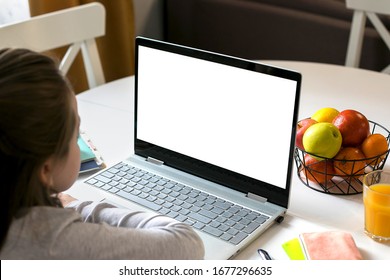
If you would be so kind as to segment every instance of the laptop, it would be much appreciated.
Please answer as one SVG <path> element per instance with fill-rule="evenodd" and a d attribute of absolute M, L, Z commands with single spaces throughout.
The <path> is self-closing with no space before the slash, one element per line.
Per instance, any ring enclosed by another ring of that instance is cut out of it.
<path fill-rule="evenodd" d="M 293 155 L 300 94 L 301 75 L 296 72 L 239 58 L 152 39 L 136 37 L 134 124 L 134 154 L 121 162 L 100 172 L 85 180 L 87 184 L 105 194 L 107 200 L 122 207 L 158 212 L 193 226 L 203 240 L 206 252 L 205 259 L 228 259 L 233 257 L 277 221 L 282 221 L 288 207 L 293 165 Z"/>

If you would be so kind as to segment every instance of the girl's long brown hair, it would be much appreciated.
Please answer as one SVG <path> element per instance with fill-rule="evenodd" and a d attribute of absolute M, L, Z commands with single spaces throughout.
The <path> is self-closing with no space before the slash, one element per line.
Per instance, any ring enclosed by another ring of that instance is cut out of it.
<path fill-rule="evenodd" d="M 76 112 L 72 109 L 71 102 L 73 92 L 69 84 L 58 69 L 57 64 L 50 57 L 25 49 L 2 49 L 0 53 L 0 201 L 1 215 L 0 250 L 5 242 L 9 227 L 20 210 L 35 206 L 60 206 L 56 197 L 52 195 L 47 187 L 42 184 L 38 178 L 38 170 L 49 157 L 54 155 L 60 157 L 67 154 L 69 143 L 74 131 L 76 123 Z"/>

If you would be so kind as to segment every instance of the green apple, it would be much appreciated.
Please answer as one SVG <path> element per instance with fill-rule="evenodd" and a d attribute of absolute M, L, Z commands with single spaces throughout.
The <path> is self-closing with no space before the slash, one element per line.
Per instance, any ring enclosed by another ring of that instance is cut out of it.
<path fill-rule="evenodd" d="M 338 128 L 334 125 L 330 123 L 325 122 L 321 122 L 312 125 L 308 128 L 303 136 L 303 144 L 305 151 L 309 153 L 320 157 L 317 159 L 329 158 L 333 158 L 337 154 L 341 147 L 342 141 L 342 136 Z"/>

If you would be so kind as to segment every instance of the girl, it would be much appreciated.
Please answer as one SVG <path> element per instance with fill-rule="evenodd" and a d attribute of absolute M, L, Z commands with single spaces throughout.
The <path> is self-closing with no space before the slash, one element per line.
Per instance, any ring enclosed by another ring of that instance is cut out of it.
<path fill-rule="evenodd" d="M 76 99 L 70 85 L 58 69 L 53 60 L 44 55 L 23 49 L 2 49 L 0 53 L 0 166 L 1 212 L 0 255 L 1 259 L 201 259 L 204 255 L 203 245 L 199 237 L 189 226 L 164 216 L 116 208 L 110 204 L 78 201 L 71 197 L 61 193 L 69 188 L 77 178 L 80 164 L 80 153 L 77 143 L 79 124 Z"/>

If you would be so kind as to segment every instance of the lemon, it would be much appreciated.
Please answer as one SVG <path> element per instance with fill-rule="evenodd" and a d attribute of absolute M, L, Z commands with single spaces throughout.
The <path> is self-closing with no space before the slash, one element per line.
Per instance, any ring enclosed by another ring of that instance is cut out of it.
<path fill-rule="evenodd" d="M 311 117 L 311 119 L 313 119 L 317 121 L 318 122 L 325 122 L 332 123 L 333 119 L 339 114 L 339 111 L 337 109 L 329 107 L 325 107 L 316 111 Z"/>

